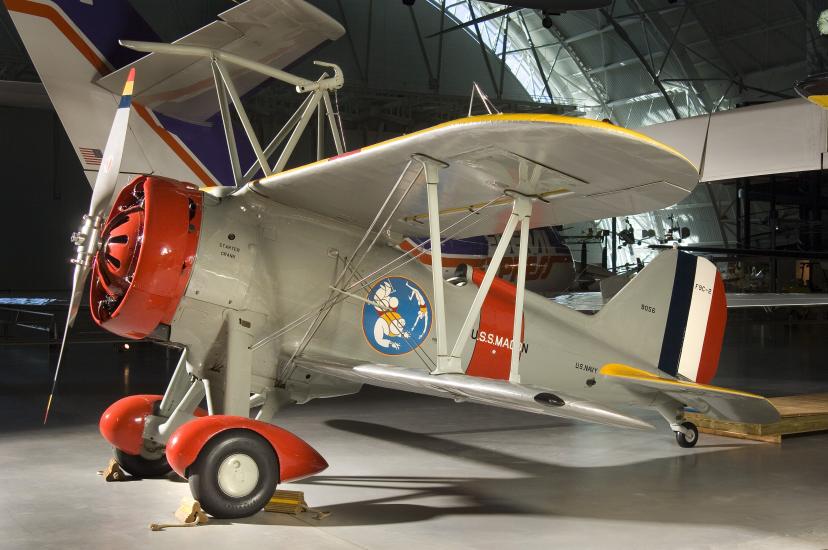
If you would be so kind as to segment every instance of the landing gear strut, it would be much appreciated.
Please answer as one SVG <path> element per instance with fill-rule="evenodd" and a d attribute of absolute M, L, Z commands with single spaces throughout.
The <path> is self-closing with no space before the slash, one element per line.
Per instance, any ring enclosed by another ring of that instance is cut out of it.
<path fill-rule="evenodd" d="M 678 445 L 683 448 L 693 448 L 699 440 L 698 429 L 695 424 L 684 419 L 684 406 L 675 401 L 666 399 L 655 404 L 655 408 L 664 418 L 669 424 L 675 435 Z"/>

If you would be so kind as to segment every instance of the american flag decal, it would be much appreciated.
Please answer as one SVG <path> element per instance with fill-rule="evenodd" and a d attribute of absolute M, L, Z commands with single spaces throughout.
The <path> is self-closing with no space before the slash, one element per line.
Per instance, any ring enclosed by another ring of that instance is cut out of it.
<path fill-rule="evenodd" d="M 103 154 L 100 149 L 79 147 L 79 150 L 84 164 L 96 166 L 100 166 L 103 158 Z"/>

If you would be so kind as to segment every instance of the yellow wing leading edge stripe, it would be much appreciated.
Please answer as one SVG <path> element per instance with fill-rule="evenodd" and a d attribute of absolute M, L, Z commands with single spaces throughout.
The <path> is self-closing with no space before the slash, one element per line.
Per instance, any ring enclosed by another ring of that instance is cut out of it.
<path fill-rule="evenodd" d="M 388 145 L 393 143 L 438 130 L 454 126 L 487 122 L 502 122 L 507 121 L 545 123 L 594 128 L 605 131 L 623 134 L 657 147 L 675 156 L 684 160 L 698 172 L 698 167 L 684 155 L 675 149 L 661 142 L 639 132 L 597 120 L 549 114 L 495 114 L 461 118 L 439 124 L 435 126 L 397 137 L 361 148 L 360 153 Z M 331 157 L 277 173 L 252 182 L 251 185 L 262 183 L 268 183 L 288 173 L 305 169 L 328 162 L 337 157 Z M 349 155 L 355 152 L 342 154 Z"/>
<path fill-rule="evenodd" d="M 675 386 L 689 389 L 693 389 L 734 395 L 756 399 L 767 400 L 763 396 L 735 390 L 714 386 L 663 378 L 655 374 L 636 368 L 621 364 L 606 364 L 599 371 L 601 375 L 616 378 L 622 378 L 636 381 L 653 382 L 670 386 Z"/>

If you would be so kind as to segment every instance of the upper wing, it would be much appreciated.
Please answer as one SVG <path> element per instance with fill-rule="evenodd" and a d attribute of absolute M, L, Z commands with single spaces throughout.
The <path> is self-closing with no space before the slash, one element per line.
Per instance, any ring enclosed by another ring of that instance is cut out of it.
<path fill-rule="evenodd" d="M 775 407 L 764 397 L 744 392 L 679 380 L 663 378 L 645 371 L 624 365 L 610 364 L 603 366 L 600 371 L 602 378 L 645 392 L 660 392 L 681 403 L 691 406 L 700 412 L 713 418 L 737 422 L 765 424 L 777 422 L 781 418 Z"/>
<path fill-rule="evenodd" d="M 328 15 L 303 0 L 249 0 L 220 14 L 219 19 L 174 42 L 180 45 L 193 45 L 222 50 L 281 69 L 286 67 L 327 40 L 335 40 L 344 34 L 344 28 Z M 219 111 L 209 59 L 192 57 L 150 54 L 130 65 L 101 78 L 97 83 L 113 93 L 118 93 L 125 79 L 125 71 L 134 66 L 140 76 L 134 91 L 134 100 L 166 115 L 193 122 L 202 122 Z M 230 70 L 238 92 L 242 95 L 265 80 L 266 76 L 233 66 Z"/>
<path fill-rule="evenodd" d="M 352 367 L 332 364 L 326 365 L 319 362 L 299 362 L 303 368 L 349 380 L 376 385 L 383 387 L 453 399 L 457 401 L 468 401 L 522 411 L 636 429 L 653 429 L 652 425 L 639 419 L 629 416 L 596 403 L 540 388 L 497 380 L 457 374 L 432 375 L 423 369 L 409 368 L 386 365 L 357 365 Z"/>
<path fill-rule="evenodd" d="M 502 195 L 507 188 L 542 198 L 535 203 L 531 224 L 535 227 L 577 222 L 658 209 L 678 202 L 696 186 L 698 175 L 695 166 L 678 152 L 642 134 L 598 121 L 551 115 L 500 115 L 472 117 L 456 120 L 335 157 L 267 177 L 245 188 L 284 204 L 367 227 L 414 153 L 423 154 L 450 164 L 440 172 L 439 197 L 443 228 L 490 201 L 495 201 L 483 215 L 474 217 L 475 224 L 455 237 L 501 233 L 512 202 Z M 404 236 L 428 235 L 426 186 L 415 185 L 401 206 L 390 228 Z"/>

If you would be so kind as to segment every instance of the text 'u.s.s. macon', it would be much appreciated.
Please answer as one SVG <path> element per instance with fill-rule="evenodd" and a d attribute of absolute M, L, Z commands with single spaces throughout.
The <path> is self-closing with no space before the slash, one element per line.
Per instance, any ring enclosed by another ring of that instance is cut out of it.
<path fill-rule="evenodd" d="M 498 347 L 511 350 L 513 347 L 513 340 L 507 337 L 498 335 L 485 331 L 478 331 L 472 328 L 471 337 L 472 339 Z M 521 353 L 525 354 L 528 353 L 528 343 L 524 342 L 521 345 Z"/>

